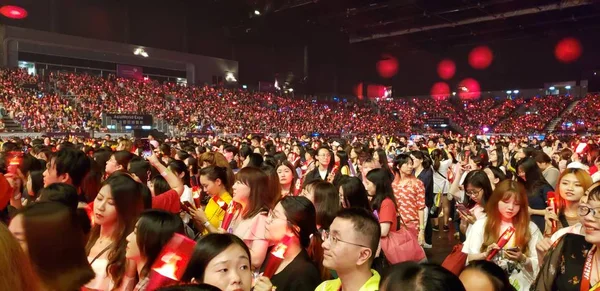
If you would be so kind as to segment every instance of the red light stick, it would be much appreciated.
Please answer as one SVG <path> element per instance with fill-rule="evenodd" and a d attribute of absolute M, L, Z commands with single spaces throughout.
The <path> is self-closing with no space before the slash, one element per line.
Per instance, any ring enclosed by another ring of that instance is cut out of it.
<path fill-rule="evenodd" d="M 18 171 L 17 171 L 20 167 L 22 160 L 23 153 L 19 152 L 10 152 L 9 157 L 9 163 L 7 169 L 8 173 L 15 175 L 17 175 Z"/>
<path fill-rule="evenodd" d="M 192 188 L 192 197 L 196 208 L 200 208 L 201 206 L 202 197 L 202 193 L 195 177 L 191 177 L 190 180 L 190 181 Z"/>
<path fill-rule="evenodd" d="M 339 168 L 339 166 L 337 163 L 333 168 L 328 177 L 327 178 L 327 182 L 333 183 L 333 181 L 335 177 L 335 175 L 336 175 Z"/>
<path fill-rule="evenodd" d="M 219 197 L 218 196 L 214 196 L 212 199 L 214 200 L 223 211 L 226 211 L 228 207 L 227 203 Z"/>
<path fill-rule="evenodd" d="M 507 229 L 506 229 L 499 239 L 497 243 L 498 247 L 501 249 L 506 245 L 511 238 L 512 236 L 515 232 L 516 231 L 514 227 L 511 226 Z M 490 261 L 498 252 L 500 250 L 496 249 L 493 249 L 487 257 L 486 260 Z"/>
<path fill-rule="evenodd" d="M 270 278 L 274 275 L 276 271 L 282 262 L 292 237 L 290 236 L 285 236 L 281 242 L 277 244 L 271 253 L 268 259 L 267 264 L 263 273 L 263 276 Z"/>
<path fill-rule="evenodd" d="M 242 206 L 239 202 L 231 201 L 230 205 L 228 207 L 225 215 L 221 225 L 221 228 L 231 233 L 231 231 L 229 227 L 234 217 L 238 215 L 238 214 L 242 208 Z"/>
<path fill-rule="evenodd" d="M 551 191 L 552 192 L 548 192 L 547 196 L 548 198 L 547 205 L 551 207 L 552 207 L 554 213 L 558 215 L 558 211 L 556 201 L 555 202 L 556 197 L 556 193 Z M 557 228 L 558 228 L 557 223 L 557 221 L 553 220 L 551 221 L 552 225 L 552 233 L 556 232 Z"/>
<path fill-rule="evenodd" d="M 180 280 L 183 275 L 192 256 L 196 243 L 196 242 L 180 234 L 174 234 L 170 241 L 164 246 L 160 254 L 152 266 L 148 284 L 146 290 L 152 291 L 161 287 L 172 284 Z"/>

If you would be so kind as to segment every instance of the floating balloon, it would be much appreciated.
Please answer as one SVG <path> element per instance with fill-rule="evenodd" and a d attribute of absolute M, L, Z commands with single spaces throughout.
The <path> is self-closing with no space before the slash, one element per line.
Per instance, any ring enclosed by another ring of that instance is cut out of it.
<path fill-rule="evenodd" d="M 571 37 L 567 37 L 569 38 L 565 38 L 558 42 L 555 48 L 555 57 L 561 62 L 566 63 L 570 63 L 575 61 L 581 56 L 582 52 L 582 46 L 578 39 Z"/>
<path fill-rule="evenodd" d="M 443 79 L 446 80 L 451 79 L 454 75 L 456 71 L 456 67 L 455 62 L 449 59 L 443 59 L 438 65 L 437 71 L 439 76 Z"/>
<path fill-rule="evenodd" d="M 28 13 L 24 8 L 17 6 L 9 5 L 7 5 L 0 8 L 0 14 L 8 18 L 15 19 L 22 19 L 27 17 Z"/>
<path fill-rule="evenodd" d="M 432 87 L 430 92 L 433 99 L 436 100 L 446 100 L 450 95 L 450 88 L 448 84 L 444 82 L 436 82 Z"/>
<path fill-rule="evenodd" d="M 493 59 L 493 53 L 489 47 L 485 46 L 480 46 L 473 49 L 469 54 L 469 63 L 473 68 L 478 69 L 484 69 L 488 67 L 492 63 Z"/>
<path fill-rule="evenodd" d="M 472 78 L 466 78 L 459 83 L 458 93 L 460 98 L 464 100 L 473 100 L 479 98 L 481 94 L 480 85 L 478 81 Z"/>
<path fill-rule="evenodd" d="M 398 71 L 398 62 L 396 58 L 390 55 L 386 54 L 384 54 L 381 59 L 377 62 L 377 70 L 380 76 L 384 78 L 390 78 L 394 76 Z"/>

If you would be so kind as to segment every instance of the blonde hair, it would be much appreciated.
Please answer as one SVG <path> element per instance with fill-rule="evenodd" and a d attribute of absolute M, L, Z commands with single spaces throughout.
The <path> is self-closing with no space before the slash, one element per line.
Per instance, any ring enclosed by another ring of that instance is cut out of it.
<path fill-rule="evenodd" d="M 0 253 L 0 290 L 39 290 L 39 279 L 35 273 L 29 259 L 21 247 L 18 242 L 4 225 L 0 222 L 0 249 L 2 250 Z"/>

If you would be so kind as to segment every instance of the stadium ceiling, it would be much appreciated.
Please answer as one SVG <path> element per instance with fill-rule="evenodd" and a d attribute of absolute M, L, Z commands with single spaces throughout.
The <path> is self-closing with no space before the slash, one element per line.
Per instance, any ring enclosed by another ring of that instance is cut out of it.
<path fill-rule="evenodd" d="M 592 0 L 565 0 L 561 1 L 521 0 L 373 0 L 245 0 L 215 0 L 234 5 L 233 2 L 242 3 L 241 11 L 246 11 L 246 17 L 239 17 L 227 25 L 234 33 L 240 31 L 246 33 L 255 31 L 279 33 L 288 28 L 304 26 L 316 26 L 335 30 L 346 35 L 350 43 L 361 43 L 386 47 L 415 47 L 431 45 L 462 45 L 485 41 L 526 38 L 534 36 L 549 36 L 582 31 L 594 31 L 600 29 L 600 1 Z M 258 10 L 260 15 L 253 14 L 254 10 Z"/>

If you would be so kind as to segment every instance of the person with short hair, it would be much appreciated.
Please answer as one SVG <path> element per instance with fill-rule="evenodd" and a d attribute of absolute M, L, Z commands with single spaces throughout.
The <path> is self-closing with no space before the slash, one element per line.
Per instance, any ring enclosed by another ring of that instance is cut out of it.
<path fill-rule="evenodd" d="M 324 255 L 323 266 L 329 269 L 336 271 L 338 275 L 337 279 L 324 281 L 314 290 L 321 291 L 355 290 L 368 291 L 379 290 L 380 274 L 370 268 L 378 249 L 381 230 L 378 220 L 367 210 L 360 208 L 348 208 L 340 211 L 337 215 L 330 227 L 329 231 L 322 231 Z"/>

